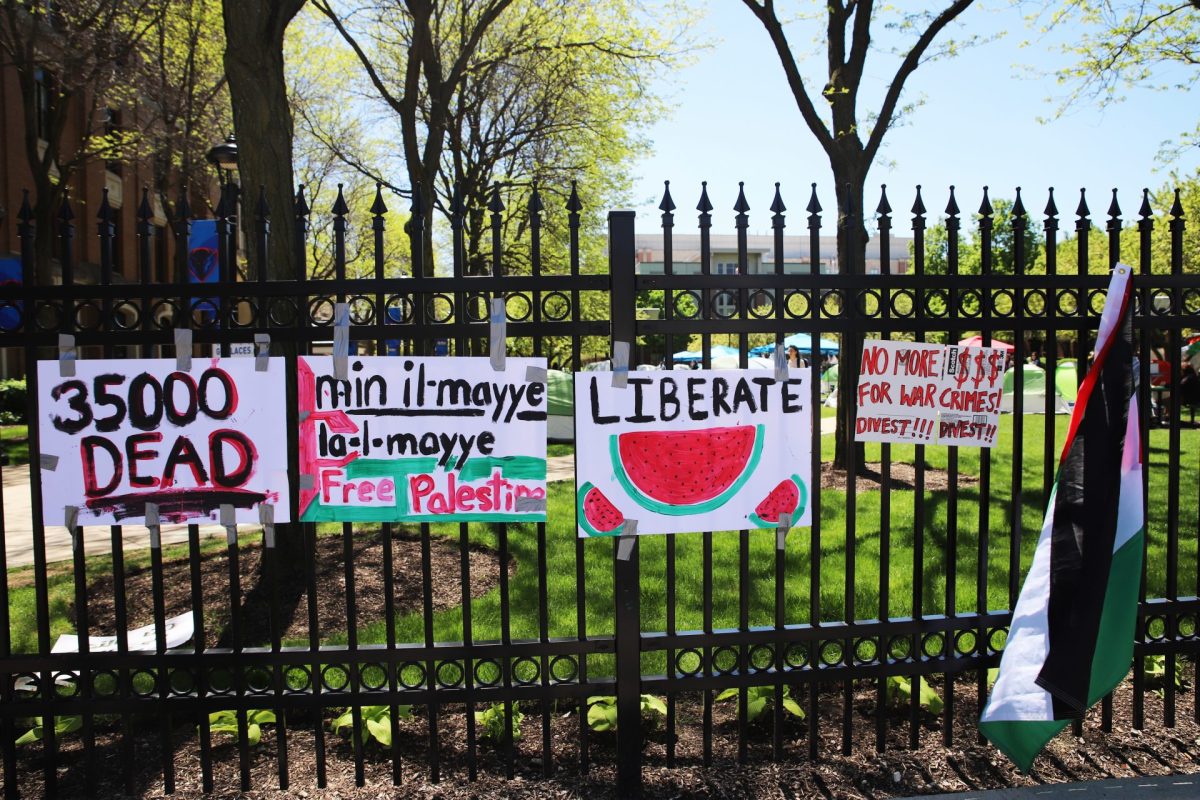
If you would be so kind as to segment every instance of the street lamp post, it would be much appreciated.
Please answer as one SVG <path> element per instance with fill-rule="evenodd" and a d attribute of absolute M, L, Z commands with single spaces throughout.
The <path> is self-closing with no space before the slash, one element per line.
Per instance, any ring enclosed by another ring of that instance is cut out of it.
<path fill-rule="evenodd" d="M 238 151 L 235 136 L 231 134 L 226 137 L 225 141 L 214 146 L 207 152 L 207 160 L 218 168 L 221 183 L 217 217 L 218 235 L 220 258 L 220 279 L 224 281 L 236 279 L 237 263 L 238 197 L 240 188 L 235 177 L 238 166 Z"/>

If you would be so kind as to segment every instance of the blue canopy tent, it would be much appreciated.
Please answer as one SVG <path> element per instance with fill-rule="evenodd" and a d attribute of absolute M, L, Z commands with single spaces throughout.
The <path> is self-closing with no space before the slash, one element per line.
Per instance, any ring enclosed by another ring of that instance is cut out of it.
<path fill-rule="evenodd" d="M 727 356 L 738 357 L 739 351 L 735 348 L 723 345 L 712 345 L 709 349 L 710 359 L 715 359 Z M 703 351 L 680 351 L 673 355 L 674 362 L 689 363 L 700 362 L 703 358 Z"/>
<path fill-rule="evenodd" d="M 782 343 L 785 349 L 790 346 L 795 346 L 802 356 L 807 356 L 811 354 L 812 340 L 810 335 L 806 333 L 798 333 L 786 337 Z M 826 355 L 839 353 L 840 348 L 838 343 L 824 339 L 818 339 L 818 346 L 821 353 Z M 774 345 L 764 345 L 750 350 L 751 355 L 768 355 L 774 352 Z"/>

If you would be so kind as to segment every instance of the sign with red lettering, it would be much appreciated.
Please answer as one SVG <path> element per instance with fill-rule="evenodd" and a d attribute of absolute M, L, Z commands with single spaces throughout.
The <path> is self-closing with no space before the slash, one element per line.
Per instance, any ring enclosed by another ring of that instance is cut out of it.
<path fill-rule="evenodd" d="M 996 441 L 1003 378 L 1007 355 L 1001 348 L 950 346 L 905 341 L 866 340 L 863 347 L 862 364 L 857 389 L 857 413 L 854 438 L 859 441 L 993 447 Z"/>
<path fill-rule="evenodd" d="M 546 407 L 545 358 L 507 358 L 502 372 L 493 369 L 489 358 L 350 357 L 345 378 L 337 378 L 331 357 L 300 357 L 298 367 L 298 394 L 300 406 L 299 463 L 304 482 L 299 491 L 302 521 L 546 521 Z"/>
<path fill-rule="evenodd" d="M 577 516 L 580 537 L 793 527 L 811 525 L 812 470 L 811 459 L 813 413 L 807 370 L 792 368 L 784 381 L 763 370 L 718 370 L 641 371 L 629 373 L 626 387 L 613 387 L 611 373 L 579 373 L 575 381 Z"/>
<path fill-rule="evenodd" d="M 79 360 L 74 378 L 61 378 L 58 361 L 43 361 L 38 364 L 39 407 L 38 434 L 42 460 L 43 514 L 46 524 L 66 524 L 66 507 L 76 507 L 78 525 L 145 523 L 147 502 L 156 504 L 161 522 L 179 523 L 206 519 L 218 521 L 222 506 L 232 506 L 237 522 L 259 523 L 259 504 L 273 504 L 275 522 L 290 522 L 290 495 L 287 466 L 284 359 L 268 358 L 266 370 L 258 371 L 254 359 L 196 359 L 189 371 L 178 370 L 174 359 Z"/>

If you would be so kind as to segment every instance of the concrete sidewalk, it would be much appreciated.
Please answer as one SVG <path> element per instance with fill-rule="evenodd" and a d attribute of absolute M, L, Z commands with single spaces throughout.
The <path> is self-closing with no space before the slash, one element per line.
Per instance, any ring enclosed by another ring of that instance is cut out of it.
<path fill-rule="evenodd" d="M 1160 777 L 1141 777 L 990 790 L 937 795 L 924 795 L 925 800 L 1065 800 L 1070 797 L 1079 800 L 1174 800 L 1193 800 L 1200 797 L 1200 780 L 1195 776 L 1180 775 Z"/>

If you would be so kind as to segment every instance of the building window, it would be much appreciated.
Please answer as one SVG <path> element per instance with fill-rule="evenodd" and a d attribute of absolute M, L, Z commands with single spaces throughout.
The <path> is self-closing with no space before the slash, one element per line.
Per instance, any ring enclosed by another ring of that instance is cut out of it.
<path fill-rule="evenodd" d="M 736 291 L 724 290 L 718 290 L 716 295 L 713 309 L 716 315 L 723 318 L 729 318 L 735 315 L 737 310 L 737 296 Z M 714 266 L 713 274 L 720 275 L 738 275 L 738 269 L 737 262 L 717 262 Z"/>
<path fill-rule="evenodd" d="M 48 141 L 50 127 L 52 87 L 52 75 L 42 68 L 35 68 L 34 75 L 34 125 L 36 134 L 39 139 Z"/>

